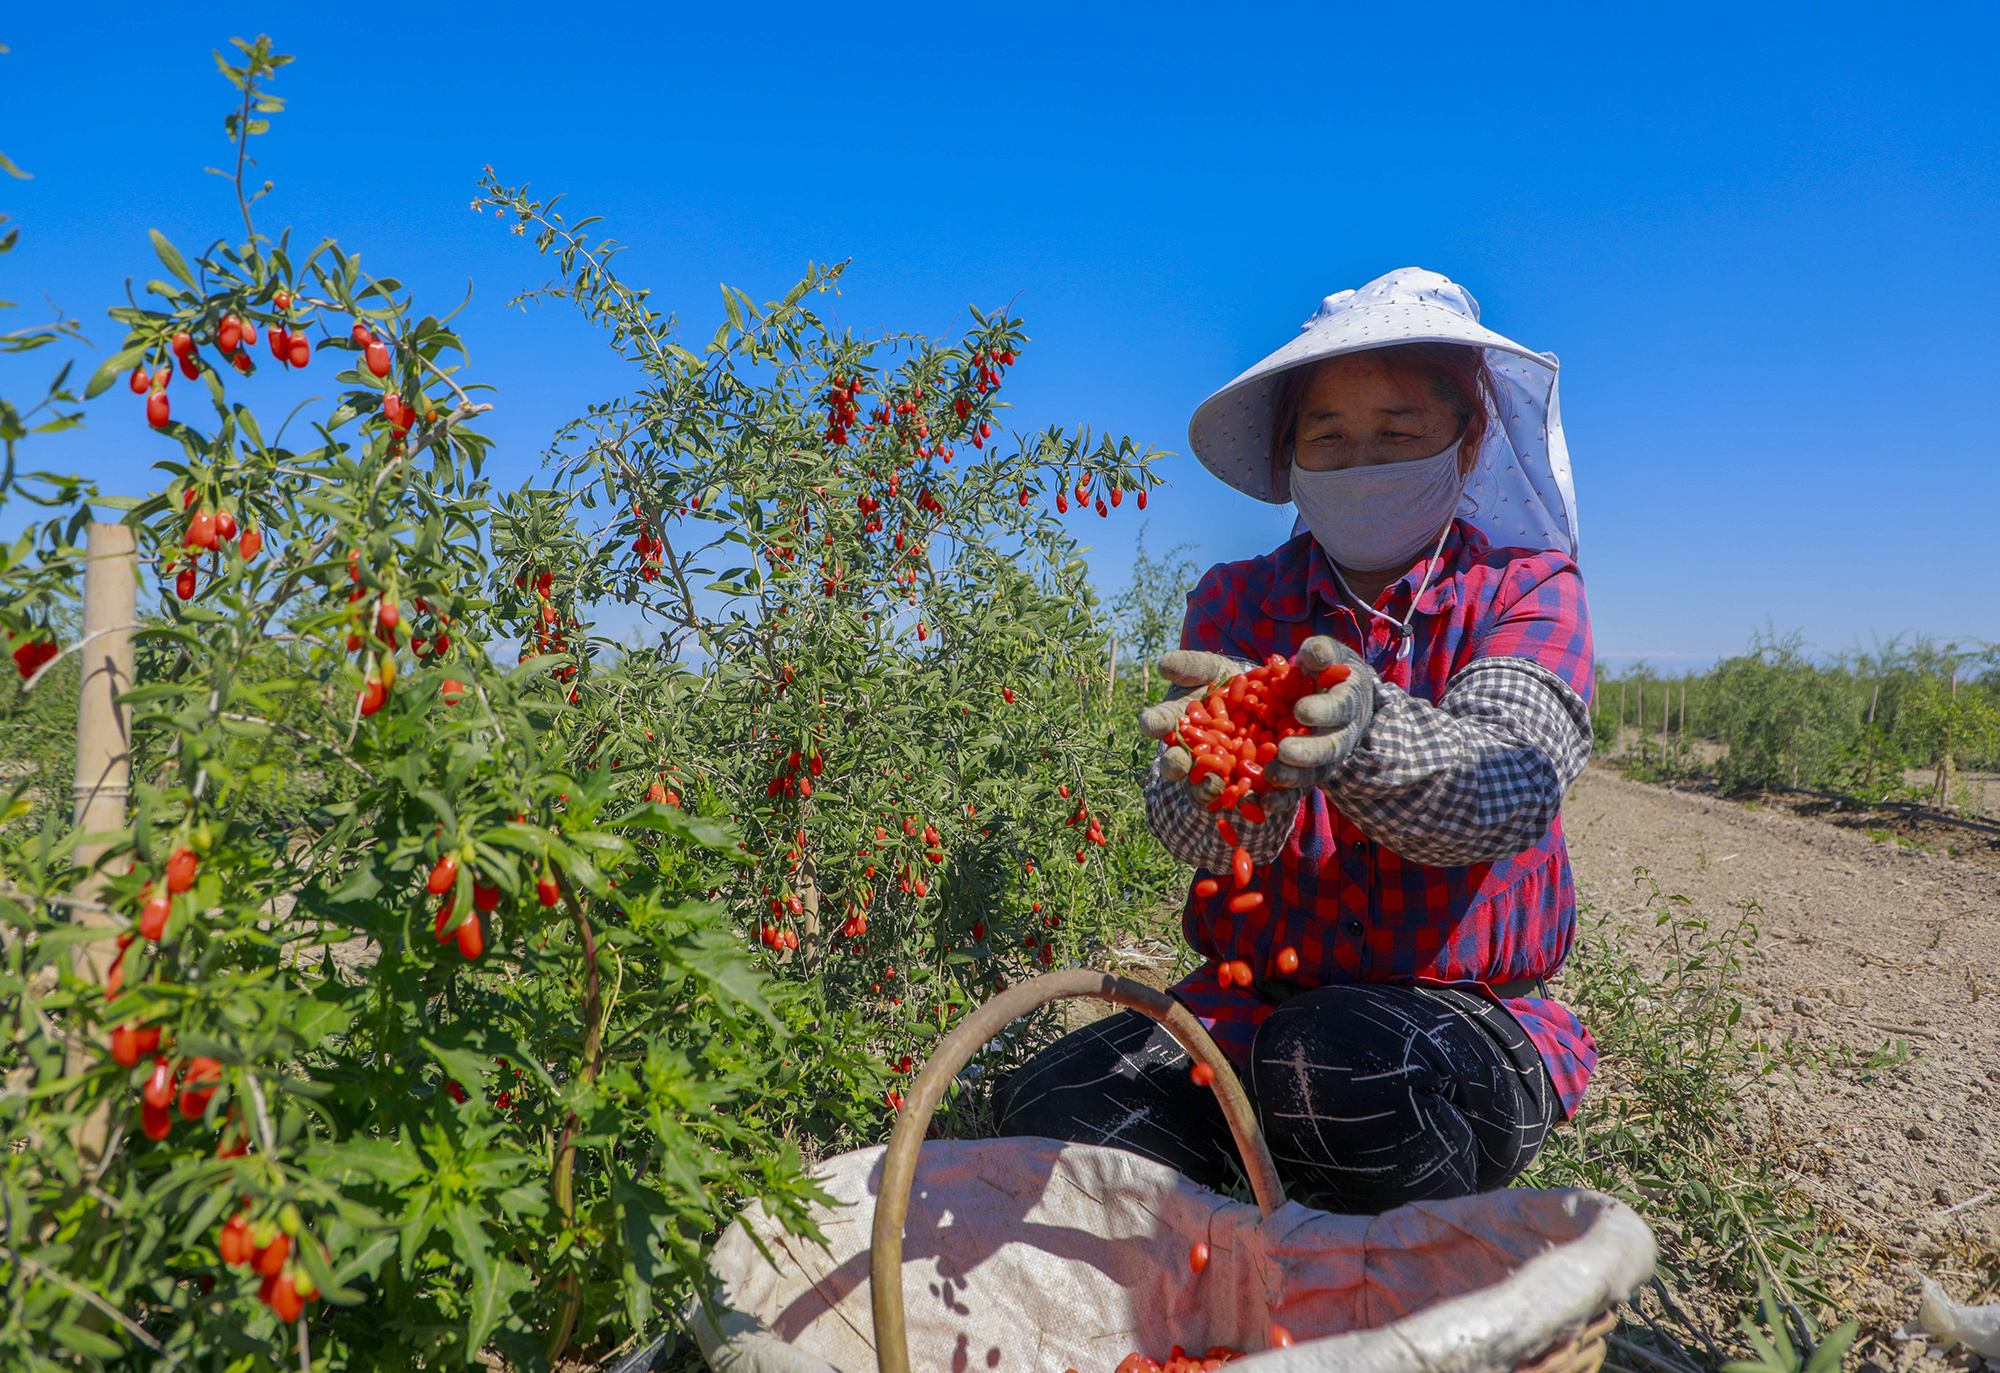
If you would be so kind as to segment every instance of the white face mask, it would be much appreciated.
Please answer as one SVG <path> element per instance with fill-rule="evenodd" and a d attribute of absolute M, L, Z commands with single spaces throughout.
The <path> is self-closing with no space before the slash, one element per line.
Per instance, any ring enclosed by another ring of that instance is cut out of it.
<path fill-rule="evenodd" d="M 1466 478 L 1458 471 L 1459 441 L 1430 458 L 1326 471 L 1309 471 L 1293 463 L 1290 470 L 1290 490 L 1293 503 L 1323 549 L 1339 564 L 1358 571 L 1370 572 L 1410 565 L 1434 543 L 1459 506 Z"/>

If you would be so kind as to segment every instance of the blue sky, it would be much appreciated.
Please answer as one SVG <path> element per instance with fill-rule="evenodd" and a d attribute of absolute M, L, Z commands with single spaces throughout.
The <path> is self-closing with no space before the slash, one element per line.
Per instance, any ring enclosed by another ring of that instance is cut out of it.
<path fill-rule="evenodd" d="M 259 151 L 276 189 L 259 221 L 335 238 L 444 303 L 476 290 L 464 320 L 479 377 L 498 386 L 499 478 L 526 477 L 553 427 L 625 381 L 598 336 L 561 311 L 505 312 L 507 297 L 543 274 L 527 245 L 467 209 L 482 165 L 599 215 L 630 245 L 623 269 L 704 338 L 719 319 L 718 281 L 770 299 L 812 260 L 855 259 L 839 313 L 853 325 L 956 332 L 966 303 L 1015 306 L 1033 339 L 1009 386 L 1020 426 L 1083 422 L 1185 454 L 1185 421 L 1201 397 L 1290 336 L 1321 295 L 1415 263 L 1468 284 L 1493 328 L 1563 358 L 1563 405 L 1585 534 L 1582 556 L 1602 658 L 1691 667 L 1736 650 L 1766 621 L 1829 649 L 1897 632 L 2000 639 L 1994 379 L 2000 346 L 1992 11 L 1966 7 L 1469 5 L 1389 6 L 525 6 L 499 1 L 381 10 L 236 5 L 24 7 L 0 23 L 0 146 L 36 178 L 0 186 L 25 242 L 0 268 L 0 294 L 32 304 L 46 291 L 107 348 L 120 336 L 103 315 L 127 275 L 154 276 L 147 228 L 194 247 L 232 230 L 221 122 L 229 94 L 208 54 L 231 35 L 267 32 L 298 59 L 277 84 L 291 104 Z M 1150 513 L 1153 548 L 1191 542 L 1203 562 L 1264 552 L 1287 532 L 1288 514 L 1235 495 L 1180 455 Z M 121 390 L 93 404 L 88 430 L 30 449 L 31 465 L 90 473 L 112 492 L 136 490 L 163 448 Z M 1139 525 L 1130 507 L 1088 529 L 1099 586 L 1122 585 Z M 11 395 L 42 372 L 47 353 L 0 370 Z"/>

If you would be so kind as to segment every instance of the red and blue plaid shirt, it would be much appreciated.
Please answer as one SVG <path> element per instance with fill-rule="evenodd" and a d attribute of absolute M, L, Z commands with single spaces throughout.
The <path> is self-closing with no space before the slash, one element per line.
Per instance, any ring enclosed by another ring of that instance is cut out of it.
<path fill-rule="evenodd" d="M 1256 1028 L 1274 1007 L 1253 990 L 1220 987 L 1215 963 L 1239 958 L 1263 970 L 1286 945 L 1297 949 L 1301 967 L 1285 980 L 1305 989 L 1344 981 L 1473 987 L 1548 977 L 1561 968 L 1573 940 L 1577 905 L 1559 815 L 1536 844 L 1508 860 L 1440 869 L 1411 862 L 1369 839 L 1315 789 L 1304 800 L 1297 824 L 1276 862 L 1258 871 L 1258 885 L 1271 899 L 1240 916 L 1227 911 L 1228 881 L 1214 899 L 1190 896 L 1184 914 L 1185 936 L 1210 963 L 1171 989 L 1204 1023 L 1234 1062 L 1247 1063 Z M 1460 520 L 1448 538 L 1414 617 L 1408 657 L 1383 621 L 1351 610 L 1311 533 L 1302 533 L 1264 557 L 1212 567 L 1190 595 L 1181 645 L 1256 662 L 1275 652 L 1289 656 L 1311 635 L 1329 635 L 1365 656 L 1381 678 L 1422 700 L 1437 703 L 1456 674 L 1476 660 L 1504 656 L 1530 659 L 1555 673 L 1588 703 L 1595 680 L 1583 585 L 1574 561 L 1558 552 L 1491 548 L 1478 531 Z M 1566 1007 L 1543 997 L 1503 1000 L 1543 1057 L 1566 1117 L 1573 1115 L 1598 1057 L 1592 1036 Z M 1427 558 L 1384 592 L 1376 608 L 1401 621 L 1431 561 Z"/>

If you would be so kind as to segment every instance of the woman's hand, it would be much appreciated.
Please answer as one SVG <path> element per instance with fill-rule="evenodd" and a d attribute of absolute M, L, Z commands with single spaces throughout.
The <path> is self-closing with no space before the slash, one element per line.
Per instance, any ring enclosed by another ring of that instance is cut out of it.
<path fill-rule="evenodd" d="M 1246 848 L 1259 866 L 1276 860 L 1297 818 L 1299 794 L 1274 778 L 1272 790 L 1244 799 L 1257 804 L 1246 813 L 1241 807 L 1226 814 L 1210 809 L 1226 787 L 1222 778 L 1209 771 L 1197 783 L 1188 784 L 1194 758 L 1185 745 L 1162 747 L 1155 780 L 1147 788 L 1148 825 L 1171 853 L 1194 866 L 1227 873 L 1234 848 Z M 1159 671 L 1173 686 L 1166 700 L 1140 712 L 1140 731 L 1159 742 L 1179 728 L 1185 708 L 1209 689 L 1255 667 L 1255 663 L 1197 650 L 1170 650 L 1159 659 Z"/>
<path fill-rule="evenodd" d="M 1344 679 L 1300 699 L 1294 707 L 1294 717 L 1313 732 L 1286 739 L 1277 744 L 1277 757 L 1265 768 L 1265 777 L 1276 786 L 1298 789 L 1318 787 L 1345 763 L 1372 723 L 1377 675 L 1362 657 L 1329 636 L 1315 636 L 1303 642 L 1296 658 L 1300 668 L 1316 676 L 1330 667 L 1347 667 Z"/>
<path fill-rule="evenodd" d="M 1254 667 L 1253 663 L 1206 651 L 1178 649 L 1163 653 L 1157 664 L 1161 676 L 1173 686 L 1165 700 L 1142 710 L 1138 719 L 1142 734 L 1161 742 L 1178 728 L 1188 704 L 1210 688 Z M 1178 744 L 1164 749 L 1160 763 L 1162 775 L 1175 783 L 1184 783 L 1194 765 L 1190 750 Z M 1220 794 L 1225 784 L 1221 778 L 1210 773 L 1188 789 L 1203 809 Z"/>

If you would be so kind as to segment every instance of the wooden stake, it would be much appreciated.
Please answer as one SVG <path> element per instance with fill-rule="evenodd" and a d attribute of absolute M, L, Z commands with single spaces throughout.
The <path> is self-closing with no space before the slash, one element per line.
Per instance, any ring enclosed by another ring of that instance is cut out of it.
<path fill-rule="evenodd" d="M 136 619 L 136 566 L 134 533 L 128 525 L 95 523 L 88 525 L 81 634 L 87 645 L 81 652 L 74 782 L 73 826 L 80 836 L 102 835 L 125 827 L 131 767 L 129 711 L 118 699 L 132 688 L 135 670 L 132 628 Z M 108 847 L 100 841 L 78 844 L 74 862 L 86 872 L 74 895 L 93 904 L 71 908 L 79 925 L 106 928 L 117 923 L 109 912 L 92 908 L 105 882 L 94 869 Z M 72 1136 L 79 1155 L 91 1166 L 102 1156 L 108 1136 L 108 1113 L 99 1109 L 78 1124 Z M 107 941 L 79 948 L 73 968 L 86 980 L 102 986 L 117 950 Z M 66 1071 L 74 1076 L 89 1067 L 93 1053 L 74 1040 L 66 1053 Z"/>
<path fill-rule="evenodd" d="M 1118 656 L 1119 640 L 1114 634 L 1110 639 L 1109 648 L 1109 669 L 1107 679 L 1106 697 L 1109 702 L 1113 697 Z"/>

